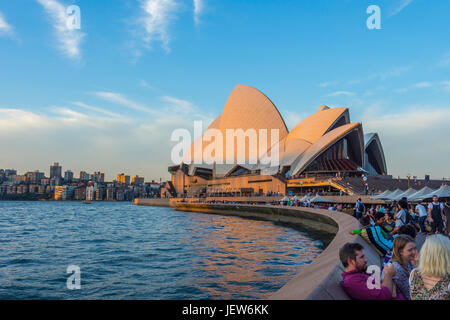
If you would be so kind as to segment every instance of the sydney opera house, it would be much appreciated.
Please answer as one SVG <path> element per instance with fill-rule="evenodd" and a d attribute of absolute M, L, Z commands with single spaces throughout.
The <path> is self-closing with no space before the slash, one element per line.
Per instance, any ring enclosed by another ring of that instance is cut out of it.
<path fill-rule="evenodd" d="M 349 108 L 330 108 L 324 105 L 320 106 L 316 112 L 300 122 L 289 132 L 281 115 L 270 99 L 257 89 L 243 85 L 237 85 L 230 95 L 221 114 L 207 128 L 218 130 L 226 137 L 226 129 L 255 129 L 257 133 L 264 132 L 258 129 L 266 129 L 269 133 L 273 128 L 278 130 L 278 139 L 268 139 L 268 153 L 276 147 L 279 161 L 276 166 L 265 164 L 259 159 L 251 162 L 248 146 L 245 146 L 245 162 L 220 164 L 193 163 L 187 161 L 168 167 L 172 178 L 166 185 L 166 196 L 179 197 L 198 197 L 223 194 L 236 195 L 246 195 L 274 193 L 286 194 L 289 190 L 295 193 L 305 192 L 312 188 L 330 191 L 346 190 L 336 177 L 361 177 L 362 174 L 383 176 L 387 174 L 386 163 L 381 142 L 377 133 L 364 133 L 362 124 L 358 122 L 351 122 Z M 227 149 L 224 145 L 214 151 L 226 157 Z M 202 143 L 201 152 L 208 148 L 208 142 L 206 138 Z M 186 154 L 195 157 L 193 144 Z"/>

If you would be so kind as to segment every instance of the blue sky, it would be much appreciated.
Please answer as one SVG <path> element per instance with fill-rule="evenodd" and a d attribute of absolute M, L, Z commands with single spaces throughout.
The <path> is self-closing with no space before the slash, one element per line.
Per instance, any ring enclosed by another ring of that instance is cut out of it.
<path fill-rule="evenodd" d="M 103 170 L 110 181 L 117 173 L 138 174 L 149 179 L 168 178 L 167 167 L 170 163 L 171 131 L 179 127 L 192 129 L 194 120 L 212 121 L 220 112 L 235 84 L 248 84 L 264 92 L 278 107 L 290 129 L 303 118 L 316 111 L 321 104 L 350 107 L 351 121 L 362 121 L 365 132 L 377 131 L 384 145 L 389 173 L 398 176 L 431 174 L 435 178 L 450 177 L 449 119 L 450 113 L 450 28 L 447 22 L 450 6 L 448 1 L 403 0 L 375 1 L 351 0 L 259 1 L 209 0 L 13 0 L 0 0 L 0 167 L 22 171 L 39 169 L 48 173 L 48 166 L 56 160 L 73 172 Z M 65 7 L 76 4 L 81 9 L 81 30 L 68 30 L 63 21 Z M 366 25 L 368 5 L 377 4 L 381 10 L 381 30 L 369 30 Z"/>

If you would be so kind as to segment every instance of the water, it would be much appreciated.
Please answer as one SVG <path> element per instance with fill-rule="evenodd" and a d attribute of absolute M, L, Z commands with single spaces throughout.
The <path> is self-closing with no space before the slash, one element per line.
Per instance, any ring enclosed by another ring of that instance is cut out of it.
<path fill-rule="evenodd" d="M 131 203 L 119 203 L 96 202 L 89 205 L 79 202 L 28 202 L 0 201 L 0 299 L 254 299 L 265 298 L 280 288 L 323 251 L 323 243 L 313 239 L 306 233 L 264 221 L 249 220 L 237 217 L 181 212 L 169 208 L 136 206 Z M 68 265 L 78 265 L 81 271 L 81 290 L 69 290 L 66 283 L 69 276 L 66 272 Z"/>

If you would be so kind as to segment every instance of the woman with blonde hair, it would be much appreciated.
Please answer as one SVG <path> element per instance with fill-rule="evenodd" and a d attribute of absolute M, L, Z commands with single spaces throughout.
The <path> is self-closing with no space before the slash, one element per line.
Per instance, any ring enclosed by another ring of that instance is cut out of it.
<path fill-rule="evenodd" d="M 418 267 L 412 271 L 409 281 L 410 285 L 411 300 L 450 300 L 450 239 L 447 237 L 439 234 L 430 236 L 427 238 L 421 249 L 420 254 Z"/>
<path fill-rule="evenodd" d="M 417 256 L 417 252 L 416 248 L 415 241 L 412 237 L 406 234 L 401 234 L 395 238 L 393 242 L 392 256 L 391 261 L 396 270 L 396 274 L 393 278 L 393 282 L 394 282 L 398 290 L 406 299 L 410 300 L 410 291 L 409 278 L 412 271 L 416 266 Z M 398 293 L 397 296 L 401 296 Z"/>

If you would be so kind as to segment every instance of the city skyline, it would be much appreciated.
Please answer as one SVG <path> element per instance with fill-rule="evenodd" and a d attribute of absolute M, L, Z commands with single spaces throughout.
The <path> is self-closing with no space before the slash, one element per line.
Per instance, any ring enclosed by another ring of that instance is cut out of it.
<path fill-rule="evenodd" d="M 204 121 L 203 129 L 222 111 L 227 97 L 236 84 L 246 84 L 259 88 L 270 97 L 284 118 L 289 129 L 321 105 L 352 108 L 352 122 L 362 121 L 368 132 L 378 132 L 385 150 L 388 174 L 404 177 L 408 174 L 422 178 L 429 173 L 433 179 L 450 178 L 450 168 L 446 161 L 450 156 L 448 121 L 450 114 L 450 45 L 447 40 L 448 28 L 444 23 L 450 4 L 441 2 L 429 6 L 425 0 L 401 1 L 359 1 L 351 0 L 276 4 L 269 2 L 152 0 L 113 2 L 106 6 L 93 1 L 20 0 L 0 2 L 0 118 L 0 168 L 13 168 L 21 172 L 38 170 L 46 172 L 55 159 L 75 173 L 81 171 L 94 172 L 101 168 L 107 178 L 124 171 L 157 180 L 170 178 L 167 170 L 171 147 L 170 134 L 176 127 L 192 130 L 195 119 Z M 81 11 L 81 29 L 64 32 L 58 14 L 68 5 L 78 5 Z M 368 30 L 366 8 L 373 3 L 381 7 L 381 30 Z"/>

